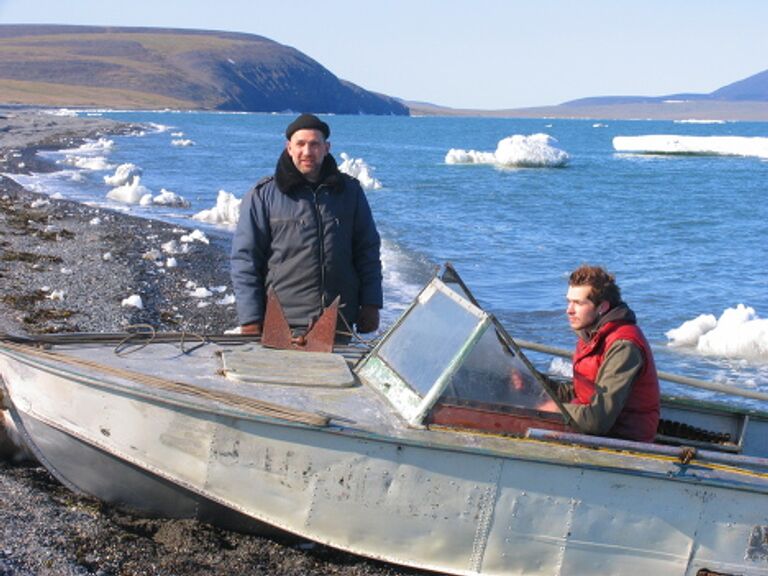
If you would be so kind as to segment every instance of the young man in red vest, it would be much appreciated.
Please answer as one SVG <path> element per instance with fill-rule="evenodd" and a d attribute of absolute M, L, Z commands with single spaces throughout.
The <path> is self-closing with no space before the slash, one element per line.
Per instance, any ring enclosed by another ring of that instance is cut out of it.
<path fill-rule="evenodd" d="M 660 413 L 660 395 L 658 378 L 651 349 L 636 322 L 635 314 L 622 300 L 619 288 L 613 276 L 600 267 L 583 265 L 570 274 L 567 296 L 567 316 L 571 327 L 579 337 L 573 357 L 573 385 L 559 391 L 567 409 L 578 429 L 587 434 L 605 435 L 637 441 L 652 442 L 655 436 Z"/>

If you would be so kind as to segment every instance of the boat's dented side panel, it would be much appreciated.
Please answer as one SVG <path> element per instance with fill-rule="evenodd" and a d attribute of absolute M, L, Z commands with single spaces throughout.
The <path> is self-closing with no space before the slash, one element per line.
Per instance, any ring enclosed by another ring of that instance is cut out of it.
<path fill-rule="evenodd" d="M 67 377 L 31 367 L 22 362 L 7 361 L 0 355 L 0 372 L 11 392 L 15 406 L 21 414 L 37 419 L 152 472 L 161 473 L 166 470 L 173 470 L 174 480 L 189 486 L 202 486 L 205 482 L 210 444 L 215 425 L 213 421 L 191 416 L 183 410 L 156 404 L 132 396 L 81 384 Z"/>
<path fill-rule="evenodd" d="M 433 451 L 423 448 L 357 439 L 306 430 L 265 428 L 257 423 L 246 422 L 234 429 L 221 428 L 217 434 L 215 455 L 210 466 L 209 489 L 224 497 L 240 496 L 237 505 L 290 524 L 291 529 L 315 540 L 391 561 L 410 563 L 414 557 L 441 559 L 431 568 L 463 573 L 472 571 L 473 557 L 482 555 L 475 547 L 484 543 L 486 535 L 478 533 L 483 515 L 490 516 L 500 468 L 499 459 L 482 458 L 464 467 L 458 454 L 436 456 Z M 237 490 L 234 469 L 247 474 L 247 482 L 258 489 L 247 491 Z"/>
<path fill-rule="evenodd" d="M 764 495 L 608 471 L 491 457 L 357 439 L 292 429 L 260 429 L 259 423 L 247 423 L 233 429 L 219 429 L 208 488 L 224 498 L 237 494 L 241 500 L 232 503 L 265 516 L 287 521 L 295 531 L 317 540 L 370 556 L 412 564 L 415 557 L 420 567 L 460 574 L 551 574 L 694 575 L 703 568 L 727 574 L 768 575 L 768 561 L 755 542 L 768 524 Z M 241 493 L 233 483 L 234 470 L 246 468 L 254 491 Z"/>

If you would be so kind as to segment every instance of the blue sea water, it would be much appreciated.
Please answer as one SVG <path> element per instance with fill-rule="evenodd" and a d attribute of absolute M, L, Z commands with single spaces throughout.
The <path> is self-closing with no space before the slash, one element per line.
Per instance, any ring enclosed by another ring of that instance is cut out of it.
<path fill-rule="evenodd" d="M 620 154 L 613 150 L 612 137 L 651 134 L 768 136 L 768 124 L 739 122 L 722 124 L 674 123 L 667 121 L 609 121 L 419 117 L 330 116 L 332 152 L 365 160 L 384 187 L 366 192 L 385 243 L 386 321 L 392 321 L 441 262 L 452 262 L 485 308 L 494 313 L 514 336 L 570 349 L 575 341 L 563 314 L 568 273 L 582 262 L 601 264 L 616 274 L 625 299 L 635 311 L 663 370 L 768 391 L 768 358 L 765 354 L 745 359 L 724 352 L 704 355 L 690 348 L 670 348 L 665 333 L 702 314 L 718 316 L 741 303 L 754 309 L 759 318 L 768 318 L 768 162 L 754 157 L 710 156 L 659 156 Z M 158 112 L 102 112 L 105 117 L 166 127 L 140 136 L 118 136 L 108 158 L 111 171 L 82 171 L 76 180 L 61 178 L 56 185 L 63 195 L 115 207 L 104 198 L 109 188 L 102 180 L 119 164 L 131 162 L 144 169 L 141 183 L 157 194 L 164 187 L 191 201 L 190 209 L 129 206 L 133 214 L 176 221 L 215 233 L 189 217 L 214 205 L 219 189 L 241 197 L 261 177 L 271 173 L 284 142 L 283 129 L 293 116 L 277 115 Z M 493 152 L 501 139 L 514 134 L 526 135 L 546 132 L 571 157 L 566 167 L 500 169 L 491 165 L 446 165 L 445 154 L 452 148 Z M 768 340 L 765 322 L 753 336 L 756 347 Z M 173 146 L 170 141 L 181 132 L 194 146 Z M 217 233 L 232 234 L 223 227 Z"/>

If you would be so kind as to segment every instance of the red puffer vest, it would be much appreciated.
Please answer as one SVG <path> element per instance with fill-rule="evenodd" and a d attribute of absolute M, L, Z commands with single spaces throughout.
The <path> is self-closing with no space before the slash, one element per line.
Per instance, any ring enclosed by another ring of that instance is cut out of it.
<path fill-rule="evenodd" d="M 610 436 L 645 442 L 653 442 L 658 424 L 660 408 L 660 393 L 657 373 L 650 348 L 642 332 L 636 324 L 620 322 L 608 322 L 599 329 L 588 342 L 579 338 L 573 358 L 574 388 L 574 403 L 589 404 L 595 392 L 595 382 L 606 352 L 616 340 L 629 340 L 641 350 L 643 358 L 643 368 L 633 384 L 625 405 L 609 433 Z"/>

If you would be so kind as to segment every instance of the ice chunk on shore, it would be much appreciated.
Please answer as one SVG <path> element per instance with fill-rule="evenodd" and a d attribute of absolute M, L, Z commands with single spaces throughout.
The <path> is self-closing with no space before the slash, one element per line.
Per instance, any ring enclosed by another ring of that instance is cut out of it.
<path fill-rule="evenodd" d="M 695 349 L 699 353 L 710 356 L 720 356 L 764 360 L 768 359 L 768 319 L 760 319 L 755 310 L 743 304 L 739 304 L 734 308 L 727 308 L 716 321 L 712 315 L 703 315 L 683 323 L 680 327 L 666 332 L 669 346 L 687 347 Z"/>
<path fill-rule="evenodd" d="M 83 156 L 67 155 L 61 163 L 85 170 L 98 171 L 107 170 L 111 168 L 111 166 L 105 157 L 101 156 Z"/>
<path fill-rule="evenodd" d="M 86 155 L 95 156 L 110 152 L 114 146 L 114 141 L 106 138 L 100 138 L 96 140 L 89 140 L 77 148 L 63 149 L 58 152 L 67 154 Z"/>
<path fill-rule="evenodd" d="M 171 191 L 162 188 L 160 194 L 157 195 L 151 198 L 151 203 L 153 204 L 166 206 L 187 208 L 191 205 L 185 198 Z"/>
<path fill-rule="evenodd" d="M 51 300 L 56 300 L 60 301 L 64 299 L 66 293 L 64 290 L 58 289 L 54 290 L 48 294 L 47 298 Z"/>
<path fill-rule="evenodd" d="M 143 302 L 140 296 L 136 294 L 134 294 L 122 300 L 121 305 L 123 307 L 131 307 L 139 309 L 144 309 Z"/>
<path fill-rule="evenodd" d="M 150 190 L 141 184 L 141 177 L 134 175 L 129 183 L 122 185 L 111 190 L 106 194 L 107 198 L 120 202 L 131 204 L 140 204 L 147 195 L 151 199 L 152 195 Z"/>
<path fill-rule="evenodd" d="M 226 306 L 235 304 L 235 298 L 234 294 L 227 294 L 220 299 L 216 301 L 216 304 L 223 306 Z"/>
<path fill-rule="evenodd" d="M 190 292 L 190 296 L 200 299 L 207 298 L 211 297 L 214 293 L 204 287 L 198 287 Z"/>
<path fill-rule="evenodd" d="M 382 185 L 380 181 L 376 179 L 373 175 L 374 168 L 370 167 L 363 159 L 355 158 L 350 157 L 347 153 L 341 152 L 340 156 L 343 161 L 338 167 L 341 172 L 349 175 L 357 179 L 363 188 L 367 190 L 381 189 Z"/>
<path fill-rule="evenodd" d="M 125 163 L 118 166 L 112 176 L 104 176 L 104 182 L 109 185 L 115 187 L 122 186 L 132 181 L 134 176 L 142 176 L 143 172 L 141 168 L 132 163 Z"/>
<path fill-rule="evenodd" d="M 211 243 L 210 242 L 206 235 L 201 231 L 196 229 L 189 234 L 182 235 L 179 240 L 184 243 L 191 243 L 197 241 L 207 244 Z"/>
<path fill-rule="evenodd" d="M 235 227 L 239 218 L 240 208 L 242 200 L 238 199 L 232 194 L 223 190 L 219 190 L 217 197 L 216 203 L 212 208 L 203 210 L 192 216 L 193 219 L 211 224 L 222 225 L 231 228 Z"/>
<path fill-rule="evenodd" d="M 488 152 L 458 149 L 452 149 L 445 155 L 445 164 L 490 164 L 505 168 L 525 167 L 530 168 L 542 168 L 561 167 L 566 165 L 570 158 L 566 152 L 554 146 L 555 139 L 545 133 L 538 133 L 527 136 L 518 134 L 510 136 L 499 141 L 495 152 Z"/>
<path fill-rule="evenodd" d="M 749 157 L 768 158 L 768 137 L 712 136 L 650 135 L 640 136 L 618 136 L 613 138 L 613 146 L 616 151 L 643 154 L 709 155 L 736 156 Z"/>

